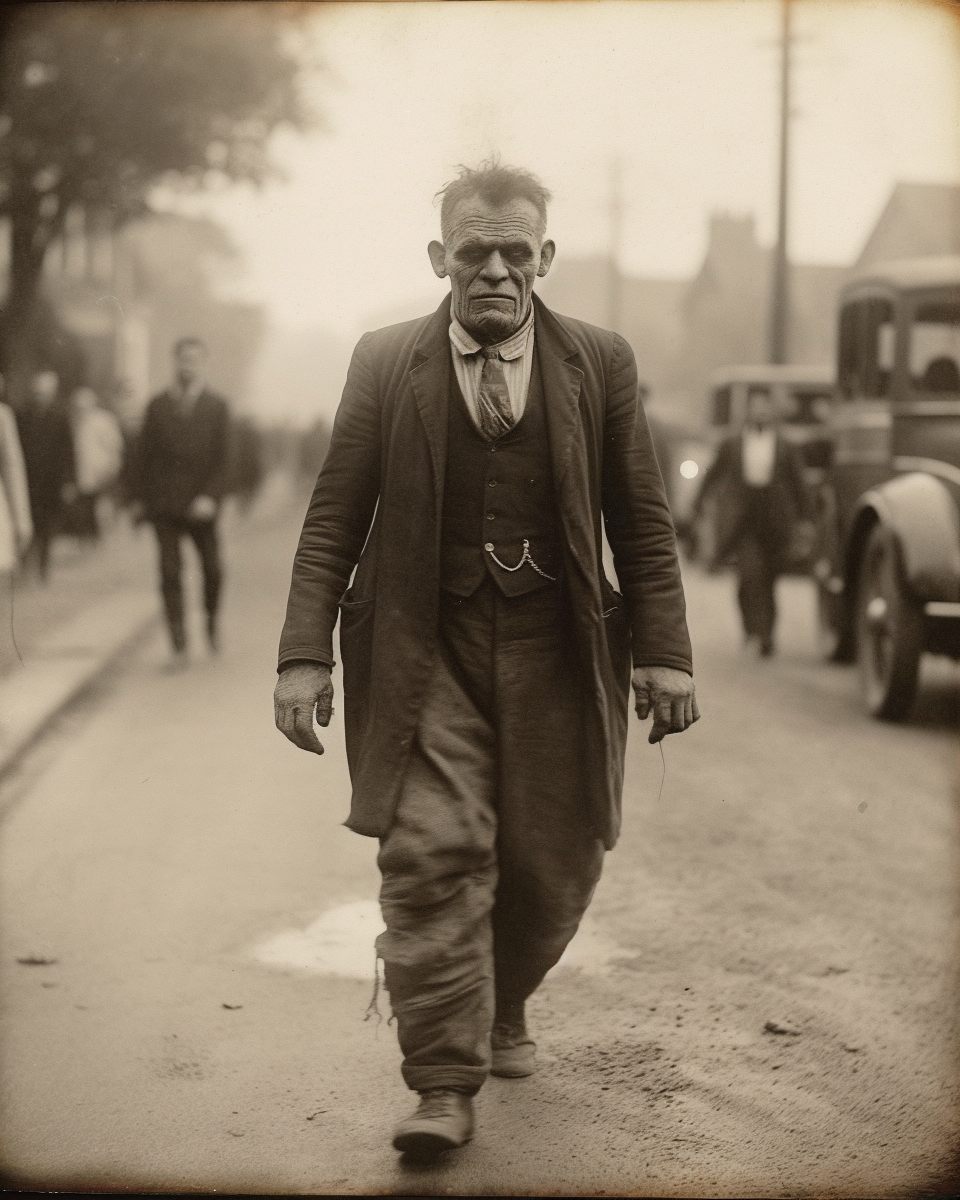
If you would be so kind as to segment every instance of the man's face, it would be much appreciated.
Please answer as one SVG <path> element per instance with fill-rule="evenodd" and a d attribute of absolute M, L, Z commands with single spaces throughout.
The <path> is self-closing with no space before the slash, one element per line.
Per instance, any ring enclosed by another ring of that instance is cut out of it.
<path fill-rule="evenodd" d="M 176 379 L 181 386 L 188 387 L 201 378 L 206 356 L 203 347 L 193 344 L 186 344 L 176 351 L 174 357 Z"/>
<path fill-rule="evenodd" d="M 470 334 L 483 345 L 492 345 L 506 338 L 520 326 L 527 315 L 535 277 L 547 275 L 556 248 L 552 241 L 543 241 L 540 217 L 535 206 L 527 200 L 516 199 L 502 206 L 492 206 L 478 197 L 467 197 L 453 211 L 444 243 L 431 242 L 428 249 L 434 271 L 441 278 L 450 276 L 453 314 Z"/>

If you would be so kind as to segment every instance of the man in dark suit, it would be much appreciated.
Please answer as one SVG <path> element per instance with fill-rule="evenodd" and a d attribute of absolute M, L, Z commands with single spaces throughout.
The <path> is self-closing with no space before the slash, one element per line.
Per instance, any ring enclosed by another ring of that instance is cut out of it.
<path fill-rule="evenodd" d="M 705 476 L 694 509 L 698 516 L 709 494 L 716 497 L 717 533 L 715 561 L 720 564 L 735 555 L 738 573 L 738 599 L 747 645 L 755 645 L 762 658 L 773 654 L 776 617 L 775 588 L 777 577 L 787 568 L 792 549 L 809 530 L 810 498 L 803 476 L 803 464 L 799 451 L 779 433 L 775 403 L 768 386 L 752 384 L 748 390 L 743 429 L 725 440 Z"/>
<path fill-rule="evenodd" d="M 275 702 L 277 726 L 300 748 L 322 754 L 312 723 L 331 719 L 332 634 L 339 614 L 347 745 L 354 794 L 347 827 L 380 840 L 381 905 L 387 930 L 376 941 L 404 1056 L 403 1079 L 422 1096 L 417 1112 L 398 1126 L 393 1145 L 410 1153 L 431 1153 L 461 1145 L 472 1135 L 472 1097 L 489 1073 L 518 1077 L 534 1071 L 534 1046 L 525 1027 L 524 1004 L 571 940 L 600 876 L 603 854 L 618 838 L 631 671 L 640 718 L 654 714 L 651 742 L 688 727 L 698 715 L 674 533 L 642 408 L 633 353 L 618 335 L 552 313 L 531 293 L 535 279 L 548 271 L 556 248 L 545 237 L 547 190 L 527 172 L 490 164 L 462 174 L 444 190 L 440 241 L 428 246 L 434 272 L 451 280 L 451 294 L 431 316 L 364 335 L 354 353 L 327 456 L 308 510 L 297 552 L 281 645 Z M 603 527 L 613 550 L 622 596 L 604 578 L 601 562 Z"/>
<path fill-rule="evenodd" d="M 27 565 L 33 565 L 40 581 L 47 582 L 52 544 L 60 526 L 64 507 L 75 491 L 74 446 L 67 412 L 58 395 L 60 384 L 58 376 L 53 370 L 45 369 L 36 373 L 31 382 L 30 395 L 25 404 L 17 413 L 17 423 L 26 469 L 34 533 L 34 537 L 27 554 Z"/>
<path fill-rule="evenodd" d="M 153 523 L 157 535 L 162 595 L 176 666 L 186 662 L 186 637 L 182 583 L 181 540 L 189 536 L 196 548 L 202 565 L 208 642 L 212 651 L 218 649 L 218 614 L 222 577 L 217 530 L 218 510 L 228 484 L 230 465 L 230 420 L 227 402 L 204 384 L 203 374 L 207 356 L 206 345 L 197 337 L 181 338 L 174 347 L 175 380 L 173 386 L 151 400 L 137 441 L 131 487 L 146 519 Z"/>

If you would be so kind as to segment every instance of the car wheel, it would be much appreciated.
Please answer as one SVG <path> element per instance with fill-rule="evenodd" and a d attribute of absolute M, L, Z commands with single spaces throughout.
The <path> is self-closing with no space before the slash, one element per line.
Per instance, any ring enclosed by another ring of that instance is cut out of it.
<path fill-rule="evenodd" d="M 911 709 L 916 693 L 920 660 L 923 648 L 923 609 L 906 589 L 898 547 L 893 535 L 881 525 L 876 525 L 868 536 L 859 570 L 856 612 L 857 654 L 865 703 L 870 715 L 889 720 L 903 719 Z"/>

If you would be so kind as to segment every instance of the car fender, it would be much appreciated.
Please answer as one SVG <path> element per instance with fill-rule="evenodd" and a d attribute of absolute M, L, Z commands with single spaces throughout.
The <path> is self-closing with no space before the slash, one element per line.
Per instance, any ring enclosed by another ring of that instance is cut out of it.
<path fill-rule="evenodd" d="M 859 499 L 850 546 L 854 556 L 873 523 L 878 520 L 891 530 L 897 539 L 907 585 L 917 598 L 923 601 L 940 601 L 955 602 L 960 600 L 960 521 L 956 503 L 947 487 L 932 475 L 922 472 L 911 472 L 896 477 L 868 491 Z"/>

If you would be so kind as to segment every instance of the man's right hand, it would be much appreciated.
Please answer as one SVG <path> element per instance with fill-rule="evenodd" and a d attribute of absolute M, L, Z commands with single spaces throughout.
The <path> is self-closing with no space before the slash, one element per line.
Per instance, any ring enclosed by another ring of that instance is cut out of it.
<path fill-rule="evenodd" d="M 318 754 L 324 754 L 324 749 L 313 728 L 314 711 L 318 725 L 325 728 L 331 719 L 334 691 L 330 668 L 320 663 L 303 662 L 294 664 L 282 670 L 274 692 L 275 720 L 278 729 L 299 748 Z"/>

